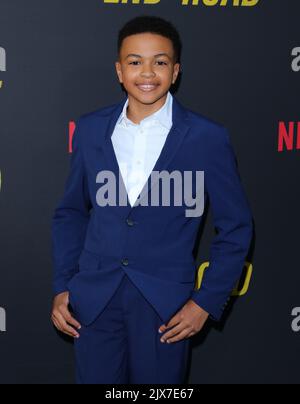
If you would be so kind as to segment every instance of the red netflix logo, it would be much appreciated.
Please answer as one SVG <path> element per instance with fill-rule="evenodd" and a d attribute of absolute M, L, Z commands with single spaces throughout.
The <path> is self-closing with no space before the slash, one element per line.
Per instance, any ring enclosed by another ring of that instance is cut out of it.
<path fill-rule="evenodd" d="M 300 122 L 290 122 L 287 124 L 284 122 L 280 122 L 279 124 L 278 143 L 278 152 L 282 152 L 285 150 L 291 151 L 294 150 L 300 150 Z"/>
<path fill-rule="evenodd" d="M 74 121 L 70 121 L 69 124 L 69 153 L 72 153 L 72 143 L 74 132 L 75 132 L 76 126 Z"/>
<path fill-rule="evenodd" d="M 283 121 L 279 123 L 278 142 L 278 152 L 282 152 L 285 150 L 291 151 L 295 149 L 300 150 L 300 122 L 289 122 L 288 125 Z M 76 126 L 74 121 L 69 121 L 69 153 L 72 153 L 72 142 Z"/>

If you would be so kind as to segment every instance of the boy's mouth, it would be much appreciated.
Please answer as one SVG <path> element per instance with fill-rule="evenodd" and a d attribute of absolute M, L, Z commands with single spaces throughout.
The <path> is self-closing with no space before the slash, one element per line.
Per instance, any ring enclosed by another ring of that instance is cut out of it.
<path fill-rule="evenodd" d="M 159 86 L 155 84 L 137 84 L 138 89 L 144 92 L 150 92 L 154 90 Z"/>

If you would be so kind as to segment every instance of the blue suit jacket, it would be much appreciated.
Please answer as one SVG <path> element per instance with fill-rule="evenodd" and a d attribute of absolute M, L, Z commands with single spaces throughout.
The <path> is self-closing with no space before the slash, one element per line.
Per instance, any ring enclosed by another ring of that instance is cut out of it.
<path fill-rule="evenodd" d="M 66 183 L 64 194 L 55 211 L 52 223 L 52 230 L 54 265 L 54 294 L 70 291 L 70 302 L 76 312 L 78 320 L 87 325 L 93 322 L 105 306 L 117 287 L 125 272 L 153 306 L 165 323 L 191 298 L 215 319 L 219 320 L 233 288 L 241 274 L 252 236 L 252 215 L 241 183 L 227 129 L 221 125 L 185 108 L 174 96 L 173 109 L 173 124 L 153 171 L 204 171 L 205 193 L 205 202 L 210 201 L 216 233 L 210 249 L 209 266 L 199 290 L 194 289 L 197 269 L 193 254 L 197 231 L 203 217 L 185 217 L 186 206 L 129 206 L 97 206 L 96 194 L 100 186 L 96 181 L 97 174 L 103 170 L 113 171 L 119 183 L 119 169 L 111 138 L 117 120 L 122 110 L 125 101 L 79 117 L 73 139 L 73 151 L 70 171 Z M 152 184 L 148 181 L 140 195 L 141 200 L 148 196 L 150 201 Z M 119 186 L 125 188 L 121 177 Z"/>

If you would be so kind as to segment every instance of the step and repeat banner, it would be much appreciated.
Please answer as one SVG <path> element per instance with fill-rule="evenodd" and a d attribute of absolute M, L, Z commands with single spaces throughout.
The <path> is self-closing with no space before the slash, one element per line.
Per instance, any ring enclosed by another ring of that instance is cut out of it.
<path fill-rule="evenodd" d="M 172 21 L 182 36 L 183 48 L 180 84 L 175 95 L 185 106 L 222 124 L 229 129 L 241 176 L 255 220 L 255 233 L 243 276 L 237 286 L 221 323 L 208 323 L 203 332 L 193 337 L 188 383 L 207 384 L 227 383 L 238 384 L 298 384 L 300 380 L 300 236 L 299 182 L 300 162 L 300 35 L 299 24 L 300 4 L 298 0 L 62 0 L 44 1 L 0 0 L 0 291 L 0 384 L 74 383 L 74 362 L 72 341 L 56 332 L 50 321 L 52 298 L 52 268 L 50 224 L 54 209 L 62 194 L 69 167 L 74 123 L 80 115 L 120 101 L 124 96 L 115 71 L 118 30 L 130 19 L 139 15 L 157 15 Z M 200 231 L 195 250 L 200 278 L 208 266 L 209 247 L 214 233 L 212 216 L 209 210 L 205 228 Z"/>

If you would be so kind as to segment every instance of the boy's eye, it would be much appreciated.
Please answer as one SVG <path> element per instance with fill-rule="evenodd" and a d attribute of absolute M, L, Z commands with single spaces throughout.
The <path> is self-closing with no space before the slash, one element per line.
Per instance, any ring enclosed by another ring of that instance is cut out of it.
<path fill-rule="evenodd" d="M 137 64 L 141 62 L 138 61 L 133 61 L 128 64 L 130 65 L 135 65 L 133 66 L 139 65 Z M 167 63 L 163 61 L 157 61 L 157 62 L 160 66 L 167 65 Z"/>

